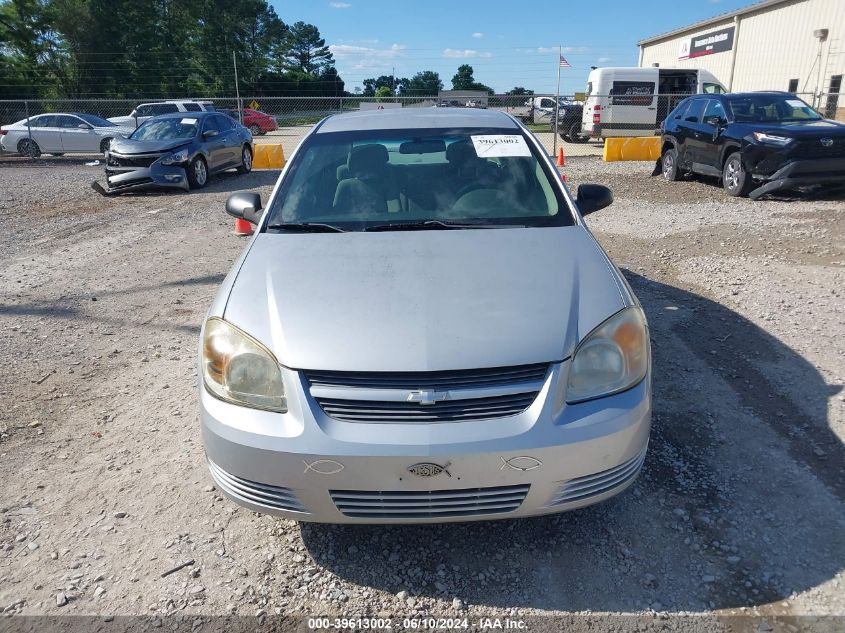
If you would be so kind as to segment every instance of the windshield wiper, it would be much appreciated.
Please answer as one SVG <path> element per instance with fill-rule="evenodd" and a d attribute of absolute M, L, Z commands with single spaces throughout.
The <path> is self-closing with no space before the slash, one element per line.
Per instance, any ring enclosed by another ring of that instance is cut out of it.
<path fill-rule="evenodd" d="M 500 226 L 493 224 L 458 222 L 439 220 L 421 220 L 423 221 L 400 222 L 374 225 L 363 229 L 368 232 L 389 231 L 422 230 L 457 229 L 466 229 L 483 227 L 487 228 Z"/>
<path fill-rule="evenodd" d="M 303 222 L 299 223 L 280 223 L 267 225 L 268 230 L 277 230 L 293 232 L 310 232 L 315 233 L 338 232 L 345 232 L 345 229 L 339 227 L 331 224 L 308 222 Z"/>

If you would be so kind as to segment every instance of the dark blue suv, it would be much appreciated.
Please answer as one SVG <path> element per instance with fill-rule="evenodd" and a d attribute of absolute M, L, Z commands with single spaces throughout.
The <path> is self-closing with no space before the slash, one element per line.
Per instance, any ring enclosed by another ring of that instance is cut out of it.
<path fill-rule="evenodd" d="M 756 198 L 776 190 L 814 185 L 845 186 L 845 123 L 824 119 L 810 106 L 793 94 L 778 92 L 752 92 L 748 93 L 708 94 L 695 95 L 681 101 L 663 122 L 661 159 L 658 166 L 667 180 L 680 180 L 687 172 L 719 177 L 729 195 Z"/>

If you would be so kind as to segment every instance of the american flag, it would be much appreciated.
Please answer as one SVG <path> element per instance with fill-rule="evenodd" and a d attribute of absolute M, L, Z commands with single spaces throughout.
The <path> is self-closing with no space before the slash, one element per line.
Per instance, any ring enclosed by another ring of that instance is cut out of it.
<path fill-rule="evenodd" d="M 567 68 L 571 67 L 570 63 L 561 55 L 560 54 L 559 67 L 563 68 Z"/>

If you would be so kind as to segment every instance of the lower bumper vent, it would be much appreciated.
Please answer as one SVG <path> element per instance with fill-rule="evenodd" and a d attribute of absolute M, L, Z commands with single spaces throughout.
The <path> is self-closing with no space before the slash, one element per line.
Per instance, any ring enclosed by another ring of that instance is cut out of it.
<path fill-rule="evenodd" d="M 646 452 L 645 450 L 619 466 L 593 474 L 572 479 L 562 483 L 557 493 L 550 503 L 548 507 L 579 501 L 603 494 L 628 482 L 636 477 L 645 459 Z"/>
<path fill-rule="evenodd" d="M 365 491 L 331 490 L 330 494 L 338 510 L 347 516 L 359 518 L 381 518 L 414 519 L 460 517 L 505 513 L 515 511 L 523 502 L 529 489 L 528 484 L 510 486 L 428 491 Z"/>
<path fill-rule="evenodd" d="M 209 467 L 212 477 L 219 488 L 231 496 L 241 501 L 273 510 L 306 513 L 305 509 L 291 490 L 287 488 L 254 482 L 238 477 L 226 472 L 209 460 Z"/>

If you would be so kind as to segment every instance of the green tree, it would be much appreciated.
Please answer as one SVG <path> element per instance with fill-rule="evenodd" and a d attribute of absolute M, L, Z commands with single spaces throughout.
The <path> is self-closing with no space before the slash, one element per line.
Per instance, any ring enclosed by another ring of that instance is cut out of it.
<path fill-rule="evenodd" d="M 362 83 L 364 88 L 363 92 L 363 96 L 372 97 L 376 95 L 377 90 L 383 87 L 387 87 L 393 94 L 395 80 L 394 76 L 382 75 L 377 78 L 370 78 L 364 79 Z"/>
<path fill-rule="evenodd" d="M 452 77 L 452 86 L 454 90 L 465 90 L 484 91 L 490 94 L 494 94 L 492 88 L 476 81 L 474 77 L 474 69 L 468 64 L 464 64 L 458 67 L 457 73 Z"/>
<path fill-rule="evenodd" d="M 524 87 L 515 87 L 511 90 L 506 92 L 505 94 L 508 95 L 520 96 L 523 95 L 534 95 L 534 90 L 525 89 Z"/>
<path fill-rule="evenodd" d="M 401 80 L 406 83 L 400 83 L 401 94 L 405 95 L 430 96 L 436 96 L 443 88 L 443 83 L 436 71 L 422 71 L 417 73 L 409 80 Z"/>
<path fill-rule="evenodd" d="M 299 21 L 290 27 L 283 41 L 284 48 L 281 52 L 282 66 L 289 70 L 295 70 L 312 75 L 316 75 L 335 64 L 333 56 L 316 26 Z"/>
<path fill-rule="evenodd" d="M 386 86 L 380 86 L 375 92 L 375 97 L 377 101 L 381 101 L 385 99 L 393 96 L 393 92 L 390 87 Z"/>

